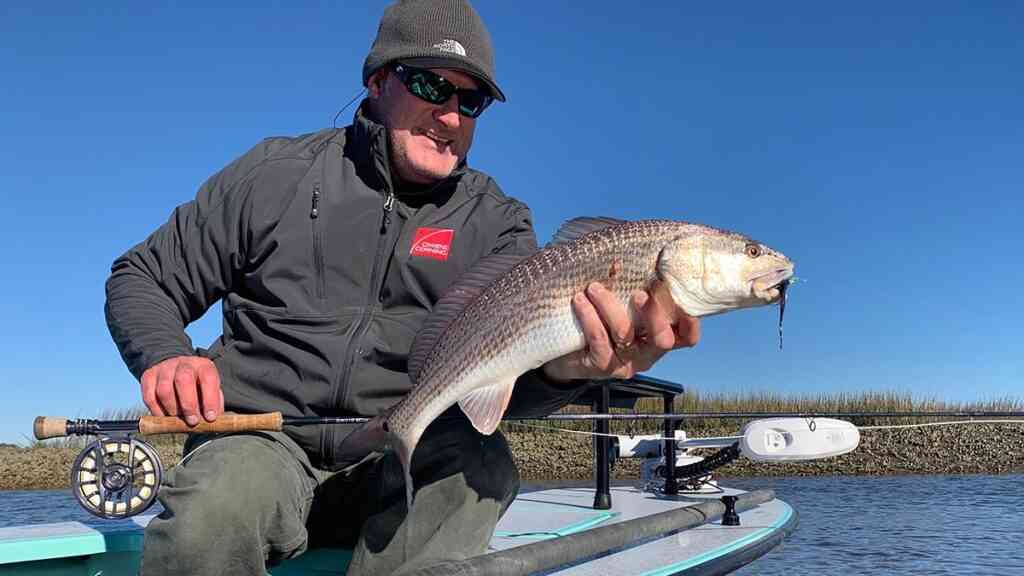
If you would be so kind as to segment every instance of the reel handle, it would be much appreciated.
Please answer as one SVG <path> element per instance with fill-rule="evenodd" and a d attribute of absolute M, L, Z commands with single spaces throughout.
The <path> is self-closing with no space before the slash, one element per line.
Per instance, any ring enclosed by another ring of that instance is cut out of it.
<path fill-rule="evenodd" d="M 143 434 L 186 433 L 211 433 L 234 432 L 258 430 L 281 431 L 283 426 L 283 418 L 281 412 L 275 412 L 255 414 L 238 414 L 230 412 L 224 412 L 213 423 L 202 419 L 196 426 L 189 426 L 182 418 L 175 416 L 144 416 L 139 419 L 139 432 Z"/>

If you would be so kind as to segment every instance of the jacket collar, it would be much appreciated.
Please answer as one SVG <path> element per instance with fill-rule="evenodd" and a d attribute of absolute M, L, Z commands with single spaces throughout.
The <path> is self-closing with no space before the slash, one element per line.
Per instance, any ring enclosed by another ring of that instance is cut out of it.
<path fill-rule="evenodd" d="M 384 126 L 371 119 L 368 112 L 367 100 L 364 100 L 357 109 L 354 116 L 352 127 L 352 138 L 348 140 L 357 169 L 363 179 L 373 187 L 387 191 L 393 191 L 394 187 L 392 182 L 387 138 L 387 134 Z"/>
<path fill-rule="evenodd" d="M 364 100 L 356 110 L 352 126 L 352 137 L 350 141 L 352 157 L 361 176 L 375 187 L 400 196 L 414 196 L 429 195 L 451 183 L 456 181 L 467 171 L 467 164 L 464 158 L 448 177 L 430 186 L 403 186 L 399 178 L 392 173 L 391 167 L 387 132 L 384 126 L 373 119 L 369 111 L 368 101 Z"/>

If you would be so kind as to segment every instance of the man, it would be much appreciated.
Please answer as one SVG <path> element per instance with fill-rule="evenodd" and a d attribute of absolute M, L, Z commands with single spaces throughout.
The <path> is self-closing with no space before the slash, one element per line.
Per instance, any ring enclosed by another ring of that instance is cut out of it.
<path fill-rule="evenodd" d="M 407 352 L 419 327 L 448 285 L 481 258 L 491 253 L 528 254 L 537 249 L 530 213 L 523 204 L 504 195 L 491 178 L 466 166 L 477 119 L 493 99 L 506 100 L 496 83 L 490 38 L 478 15 L 465 0 L 417 1 L 401 1 L 386 10 L 362 73 L 368 93 L 351 126 L 298 137 L 267 139 L 208 180 L 193 201 L 178 207 L 168 223 L 116 261 L 107 284 L 107 317 L 111 333 L 132 373 L 140 379 L 144 403 L 155 415 L 180 415 L 190 423 L 215 420 L 225 408 L 240 412 L 282 411 L 287 415 L 376 415 L 398 401 L 411 387 L 406 371 Z M 337 426 L 296 427 L 285 432 L 189 438 L 189 456 L 168 473 L 160 493 L 165 510 L 146 530 L 142 574 L 254 574 L 315 544 L 341 544 L 355 548 L 349 574 L 386 574 L 483 553 L 499 518 L 518 491 L 518 475 L 503 435 L 480 436 L 455 408 L 426 431 L 411 465 L 417 500 L 407 511 L 401 470 L 392 454 L 342 473 L 331 472 L 353 464 L 338 458 L 338 447 L 350 429 Z M 668 349 L 696 344 L 700 324 L 687 317 L 670 325 L 674 313 L 637 293 L 638 325 L 612 295 L 596 283 L 572 302 L 587 338 L 587 350 L 555 360 L 519 379 L 509 413 L 543 415 L 571 401 L 580 391 L 574 380 L 626 376 L 649 367 Z M 225 332 L 209 350 L 194 350 L 183 328 L 222 299 Z"/>

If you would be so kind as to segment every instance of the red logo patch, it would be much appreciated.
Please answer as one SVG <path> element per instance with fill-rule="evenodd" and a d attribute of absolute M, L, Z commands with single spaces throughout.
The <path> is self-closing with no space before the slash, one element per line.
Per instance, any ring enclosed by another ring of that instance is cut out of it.
<path fill-rule="evenodd" d="M 451 245 L 454 235 L 454 230 L 450 229 L 442 229 L 421 227 L 416 232 L 410 252 L 411 256 L 421 256 L 443 261 L 447 261 L 450 251 Z"/>

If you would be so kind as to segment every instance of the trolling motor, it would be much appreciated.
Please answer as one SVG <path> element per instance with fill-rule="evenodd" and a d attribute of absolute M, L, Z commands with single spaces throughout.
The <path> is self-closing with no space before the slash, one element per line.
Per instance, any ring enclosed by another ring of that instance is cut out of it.
<path fill-rule="evenodd" d="M 657 435 L 635 436 L 618 436 L 611 445 L 615 457 L 633 457 L 644 458 L 641 468 L 641 479 L 650 490 L 657 490 L 668 478 L 668 470 L 672 468 L 674 480 L 688 493 L 705 493 L 717 491 L 718 487 L 711 478 L 711 472 L 730 463 L 742 455 L 754 461 L 774 462 L 810 460 L 840 455 L 854 450 L 859 445 L 860 433 L 856 426 L 847 421 L 828 418 L 789 417 L 756 420 L 745 425 L 740 436 L 688 439 L 684 431 L 675 429 L 676 462 L 674 467 L 668 467 L 661 437 Z M 716 452 L 706 457 L 691 455 L 688 451 L 695 448 L 720 448 Z"/>

